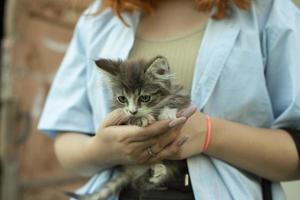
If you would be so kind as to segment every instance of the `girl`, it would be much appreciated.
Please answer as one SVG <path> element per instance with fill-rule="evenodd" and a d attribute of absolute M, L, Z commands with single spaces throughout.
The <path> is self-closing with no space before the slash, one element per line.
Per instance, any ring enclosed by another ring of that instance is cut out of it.
<path fill-rule="evenodd" d="M 178 179 L 175 184 L 166 184 L 167 190 L 151 191 L 141 194 L 129 187 L 112 199 L 149 199 L 205 199 L 212 200 L 240 199 L 247 200 L 272 198 L 278 200 L 286 199 L 278 181 L 299 179 L 300 175 L 299 162 L 299 148 L 300 112 L 300 60 L 297 55 L 300 50 L 300 13 L 291 1 L 283 0 L 232 0 L 104 0 L 95 2 L 78 21 L 72 41 L 53 83 L 38 128 L 55 139 L 56 154 L 62 165 L 67 169 L 83 175 L 93 176 L 89 182 L 77 192 L 83 194 L 92 193 L 99 190 L 105 182 L 114 175 L 113 166 L 172 159 L 186 161 L 187 170 Z M 171 126 L 172 122 L 166 120 L 157 122 L 143 129 L 132 126 L 118 126 L 124 117 L 124 113 L 118 110 L 110 111 L 110 92 L 105 86 L 94 61 L 100 58 L 119 59 L 132 59 L 147 58 L 158 54 L 167 56 L 178 80 L 190 89 L 193 103 L 198 110 L 192 114 L 188 109 L 181 115 L 189 117 L 184 123 Z M 269 193 L 265 193 L 268 185 L 266 179 L 272 182 Z"/>

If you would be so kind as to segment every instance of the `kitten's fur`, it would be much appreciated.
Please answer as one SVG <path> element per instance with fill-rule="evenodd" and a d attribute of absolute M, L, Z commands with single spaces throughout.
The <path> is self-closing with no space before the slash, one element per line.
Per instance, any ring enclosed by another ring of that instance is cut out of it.
<path fill-rule="evenodd" d="M 190 103 L 190 98 L 180 85 L 175 82 L 174 77 L 170 72 L 169 64 L 166 58 L 159 56 L 148 62 L 142 60 L 134 62 L 124 61 L 117 61 L 102 59 L 96 61 L 96 65 L 104 71 L 109 81 L 109 84 L 113 92 L 113 96 L 112 109 L 121 108 L 130 116 L 128 124 L 136 125 L 144 127 L 158 120 L 167 119 L 175 119 L 177 111 L 189 105 Z M 164 161 L 164 162 L 152 165 L 137 165 L 123 166 L 117 167 L 120 173 L 114 178 L 106 183 L 106 184 L 100 191 L 90 195 L 81 196 L 70 193 L 67 194 L 81 200 L 105 200 L 117 192 L 125 186 L 131 183 L 133 187 L 141 191 L 159 188 L 165 181 L 175 177 L 182 169 L 182 162 L 176 161 Z M 152 173 L 148 173 L 151 169 Z"/>

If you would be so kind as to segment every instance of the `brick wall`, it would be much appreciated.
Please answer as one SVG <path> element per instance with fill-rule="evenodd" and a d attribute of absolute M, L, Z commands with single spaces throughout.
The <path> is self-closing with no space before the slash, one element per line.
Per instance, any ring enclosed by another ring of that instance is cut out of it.
<path fill-rule="evenodd" d="M 31 200 L 66 199 L 62 194 L 62 190 L 72 190 L 82 184 L 82 180 L 80 181 L 73 175 L 66 172 L 60 167 L 55 157 L 53 149 L 53 140 L 42 134 L 36 129 L 38 120 L 50 85 L 56 71 L 62 59 L 69 42 L 72 35 L 73 29 L 79 15 L 82 11 L 90 2 L 84 1 L 85 3 L 66 0 L 20 0 L 17 7 L 16 28 L 17 35 L 13 50 L 12 76 L 13 80 L 12 91 L 14 99 L 18 102 L 18 110 L 26 116 L 26 120 L 16 122 L 21 126 L 27 121 L 31 126 L 26 140 L 21 144 L 14 146 L 17 150 L 17 157 L 19 165 L 19 177 L 18 181 L 21 189 L 19 199 Z M 70 181 L 73 183 L 65 183 Z"/>

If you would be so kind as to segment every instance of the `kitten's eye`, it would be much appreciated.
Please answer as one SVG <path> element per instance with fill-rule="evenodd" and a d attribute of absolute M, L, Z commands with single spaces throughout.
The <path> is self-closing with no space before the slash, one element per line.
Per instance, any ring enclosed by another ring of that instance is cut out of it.
<path fill-rule="evenodd" d="M 149 95 L 142 95 L 139 97 L 139 101 L 142 102 L 146 103 L 150 101 L 151 100 L 151 96 Z"/>
<path fill-rule="evenodd" d="M 127 100 L 125 96 L 118 96 L 117 98 L 119 102 L 124 104 L 125 102 L 126 104 Z"/>

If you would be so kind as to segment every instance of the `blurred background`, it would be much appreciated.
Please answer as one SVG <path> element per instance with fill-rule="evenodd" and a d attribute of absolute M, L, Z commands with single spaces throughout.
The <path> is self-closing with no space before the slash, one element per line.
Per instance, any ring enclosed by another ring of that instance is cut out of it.
<path fill-rule="evenodd" d="M 36 127 L 50 85 L 56 70 L 62 59 L 72 35 L 73 29 L 79 15 L 89 4 L 93 0 L 0 0 L 0 37 L 1 41 L 0 72 L 0 155 L 1 162 L 0 175 L 0 199 L 7 200 L 59 200 L 68 199 L 63 196 L 61 191 L 76 189 L 87 180 L 66 172 L 60 167 L 54 155 L 53 148 L 53 141 L 37 131 Z M 300 200 L 300 181 L 283 183 L 289 200 Z M 296 4 L 300 5 L 300 0 L 295 0 Z"/>

